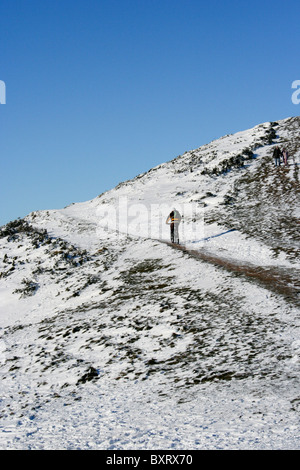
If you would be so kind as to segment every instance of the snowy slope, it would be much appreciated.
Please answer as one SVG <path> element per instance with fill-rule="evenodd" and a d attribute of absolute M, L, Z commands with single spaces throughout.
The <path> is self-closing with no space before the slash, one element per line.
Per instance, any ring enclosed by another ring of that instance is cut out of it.
<path fill-rule="evenodd" d="M 90 201 L 73 204 L 64 209 L 35 212 L 2 228 L 0 239 L 0 359 L 1 381 L 0 416 L 0 448 L 129 449 L 299 448 L 299 381 L 300 359 L 299 310 L 300 303 L 299 266 L 299 134 L 300 118 L 290 118 L 279 122 L 261 124 L 252 129 L 225 137 L 178 157 L 126 182 Z M 174 206 L 184 215 L 180 231 L 181 247 L 170 245 L 166 217 Z M 289 168 L 275 168 L 271 157 L 276 143 L 289 146 Z"/>

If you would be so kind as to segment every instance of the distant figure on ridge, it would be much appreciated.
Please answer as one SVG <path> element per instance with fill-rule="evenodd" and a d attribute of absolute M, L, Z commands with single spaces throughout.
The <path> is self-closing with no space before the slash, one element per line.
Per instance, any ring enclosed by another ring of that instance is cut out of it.
<path fill-rule="evenodd" d="M 288 165 L 287 161 L 288 163 L 288 152 L 286 148 L 284 148 L 282 152 L 284 165 L 286 166 Z"/>
<path fill-rule="evenodd" d="M 280 166 L 281 162 L 280 159 L 282 155 L 282 153 L 279 147 L 277 146 L 276 146 L 273 152 L 273 157 L 275 161 L 275 166 Z"/>
<path fill-rule="evenodd" d="M 171 242 L 179 244 L 179 237 L 178 228 L 181 221 L 181 216 L 179 212 L 175 209 L 173 209 L 171 213 L 169 215 L 166 221 L 166 224 L 170 225 L 170 232 Z"/>

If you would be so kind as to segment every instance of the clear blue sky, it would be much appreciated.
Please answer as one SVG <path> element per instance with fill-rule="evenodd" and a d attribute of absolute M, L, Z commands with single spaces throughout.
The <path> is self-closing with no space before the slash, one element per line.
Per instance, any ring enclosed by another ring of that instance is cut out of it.
<path fill-rule="evenodd" d="M 262 122 L 300 115 L 300 106 L 292 103 L 292 82 L 300 79 L 300 0 L 209 0 L 0 0 L 0 79 L 6 83 L 6 104 L 0 106 L 1 202 L 0 225 L 35 210 L 61 208 L 71 203 L 89 200 L 119 183 L 189 150 L 200 146 L 224 135 L 246 129 Z"/>

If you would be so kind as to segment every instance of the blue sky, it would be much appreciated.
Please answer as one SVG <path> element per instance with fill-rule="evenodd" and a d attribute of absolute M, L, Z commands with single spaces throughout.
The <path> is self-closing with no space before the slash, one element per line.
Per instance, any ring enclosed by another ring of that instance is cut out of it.
<path fill-rule="evenodd" d="M 250 128 L 259 123 L 300 115 L 300 106 L 292 103 L 292 82 L 300 79 L 299 59 L 300 29 L 300 1 L 256 0 L 251 1 L 239 0 L 106 0 L 0 0 L 0 79 L 6 84 L 6 104 L 0 106 L 1 199 L 0 210 L 0 225 L 35 210 L 61 208 L 73 202 L 85 201 L 161 163 L 227 134 Z"/>

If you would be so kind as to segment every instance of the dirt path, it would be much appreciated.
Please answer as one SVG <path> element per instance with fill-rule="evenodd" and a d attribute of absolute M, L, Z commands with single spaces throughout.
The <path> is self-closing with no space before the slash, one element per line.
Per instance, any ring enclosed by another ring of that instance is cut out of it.
<path fill-rule="evenodd" d="M 183 252 L 193 257 L 222 268 L 243 277 L 248 280 L 252 280 L 258 283 L 264 287 L 277 294 L 284 296 L 285 300 L 290 302 L 300 307 L 300 270 L 273 266 L 269 267 L 258 266 L 249 264 L 248 263 L 244 264 L 209 254 L 204 251 L 198 251 L 189 249 L 182 245 L 178 245 L 167 242 L 163 242 L 175 249 Z"/>

